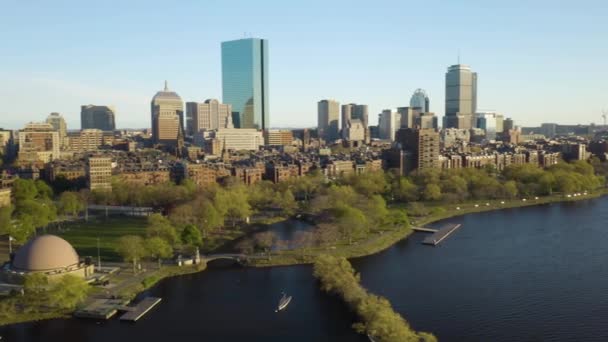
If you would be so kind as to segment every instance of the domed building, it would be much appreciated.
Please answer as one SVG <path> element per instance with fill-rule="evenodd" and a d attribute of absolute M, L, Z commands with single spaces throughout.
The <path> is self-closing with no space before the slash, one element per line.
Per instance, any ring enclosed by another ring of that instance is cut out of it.
<path fill-rule="evenodd" d="M 22 283 L 24 276 L 34 273 L 41 273 L 50 278 L 58 277 L 69 274 L 85 278 L 93 274 L 94 270 L 94 266 L 80 261 L 79 256 L 69 242 L 55 235 L 42 235 L 34 238 L 18 249 L 11 261 L 3 266 L 2 271 L 2 277 L 4 281 L 11 283 Z"/>

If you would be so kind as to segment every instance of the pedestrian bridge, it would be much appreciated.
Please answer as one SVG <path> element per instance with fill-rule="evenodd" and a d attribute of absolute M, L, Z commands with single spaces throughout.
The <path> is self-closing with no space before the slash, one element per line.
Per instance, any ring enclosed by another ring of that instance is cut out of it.
<path fill-rule="evenodd" d="M 222 254 L 218 254 L 202 255 L 201 257 L 204 261 L 208 262 L 216 260 L 232 260 L 241 263 L 254 259 L 263 259 L 267 258 L 266 256 L 256 255 L 251 255 L 232 253 L 226 253 Z"/>

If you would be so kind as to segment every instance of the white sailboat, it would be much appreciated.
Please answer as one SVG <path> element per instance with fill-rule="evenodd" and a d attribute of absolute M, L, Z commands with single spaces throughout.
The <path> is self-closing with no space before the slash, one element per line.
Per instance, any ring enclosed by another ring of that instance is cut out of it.
<path fill-rule="evenodd" d="M 276 308 L 275 312 L 278 312 L 284 309 L 288 306 L 292 299 L 292 296 L 287 296 L 287 295 L 283 293 L 283 295 L 279 302 L 277 309 Z"/>

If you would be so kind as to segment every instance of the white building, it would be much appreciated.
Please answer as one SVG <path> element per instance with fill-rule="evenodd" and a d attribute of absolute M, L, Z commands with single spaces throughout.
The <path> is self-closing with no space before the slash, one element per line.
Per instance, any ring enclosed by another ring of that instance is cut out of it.
<path fill-rule="evenodd" d="M 260 146 L 264 145 L 264 138 L 262 132 L 255 129 L 221 128 L 215 131 L 209 132 L 209 137 L 218 139 L 222 145 L 222 149 L 231 150 L 258 150 Z"/>
<path fill-rule="evenodd" d="M 379 135 L 380 139 L 394 141 L 396 132 L 399 128 L 401 124 L 401 114 L 397 112 L 393 112 L 392 110 L 384 110 L 379 117 Z"/>

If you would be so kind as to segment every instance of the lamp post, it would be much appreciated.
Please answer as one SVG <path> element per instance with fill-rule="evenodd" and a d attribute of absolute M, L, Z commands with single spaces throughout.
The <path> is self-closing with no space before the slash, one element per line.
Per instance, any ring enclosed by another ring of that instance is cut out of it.
<path fill-rule="evenodd" d="M 98 265 L 98 269 L 101 270 L 100 252 L 100 240 L 98 236 L 97 238 L 97 247 Z"/>

